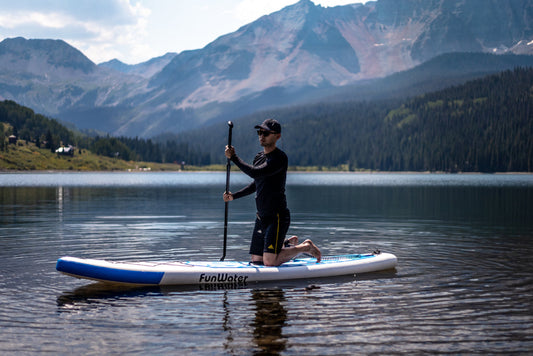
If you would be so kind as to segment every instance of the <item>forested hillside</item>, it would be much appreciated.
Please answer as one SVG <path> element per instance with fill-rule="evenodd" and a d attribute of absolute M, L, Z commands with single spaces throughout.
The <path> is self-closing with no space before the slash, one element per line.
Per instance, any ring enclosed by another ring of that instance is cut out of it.
<path fill-rule="evenodd" d="M 461 85 L 401 102 L 347 102 L 339 104 L 324 104 L 267 112 L 236 120 L 233 140 L 238 152 L 248 159 L 260 149 L 252 127 L 266 117 L 275 117 L 284 125 L 281 146 L 289 155 L 290 165 L 335 167 L 340 165 L 349 166 L 350 170 L 365 169 L 388 171 L 505 172 L 509 171 L 532 172 L 533 165 L 533 68 L 518 68 Z M 222 125 L 217 125 L 184 136 L 180 139 L 199 150 L 210 151 L 210 163 L 223 161 L 223 149 L 227 128 Z"/>
<path fill-rule="evenodd" d="M 261 113 L 235 120 L 233 142 L 242 158 L 251 159 L 259 149 L 253 126 L 268 117 L 277 118 L 283 125 L 281 148 L 288 153 L 291 166 L 340 167 L 352 170 L 366 169 L 384 171 L 507 172 L 533 172 L 533 68 L 517 68 L 444 90 L 402 101 L 362 102 L 347 102 L 335 104 L 319 104 Z M 15 134 L 18 138 L 53 151 L 62 144 L 91 150 L 95 154 L 127 160 L 159 162 L 184 162 L 195 166 L 224 163 L 223 149 L 227 139 L 227 124 L 218 124 L 175 137 L 167 136 L 151 140 L 123 137 L 94 137 L 69 130 L 58 122 L 38 114 L 11 101 L 0 102 L 0 122 L 8 125 L 0 125 L 0 151 L 7 149 L 7 135 Z"/>
<path fill-rule="evenodd" d="M 157 162 L 161 163 L 201 161 L 201 158 L 195 160 L 195 153 L 189 150 L 187 144 L 179 144 L 175 141 L 166 143 L 156 143 L 150 140 L 136 138 L 101 136 L 92 136 L 69 129 L 56 120 L 35 113 L 32 109 L 19 105 L 15 102 L 6 100 L 0 103 L 0 138 L 0 152 L 8 149 L 7 136 L 14 135 L 20 140 L 34 143 L 37 147 L 49 149 L 53 152 L 61 146 L 71 145 L 79 149 L 87 149 L 98 155 L 126 160 Z"/>
<path fill-rule="evenodd" d="M 0 140 L 0 151 L 7 149 L 6 136 L 10 135 L 14 135 L 19 139 L 35 142 L 37 146 L 41 146 L 41 142 L 47 148 L 54 150 L 60 146 L 62 142 L 65 144 L 76 144 L 79 138 L 71 131 L 57 121 L 35 113 L 29 108 L 21 106 L 12 101 L 7 100 L 0 103 L 0 123 L 8 124 L 10 129 L 5 129 L 4 125 L 0 125 L 0 135 L 3 139 Z"/>

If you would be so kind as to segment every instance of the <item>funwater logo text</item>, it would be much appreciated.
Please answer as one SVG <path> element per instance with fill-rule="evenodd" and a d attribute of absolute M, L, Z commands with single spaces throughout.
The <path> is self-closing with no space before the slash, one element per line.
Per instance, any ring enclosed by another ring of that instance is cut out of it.
<path fill-rule="evenodd" d="M 235 274 L 234 275 L 226 273 L 208 274 L 202 273 L 199 279 L 199 283 L 236 283 L 243 284 L 247 282 L 248 276 L 239 275 Z"/>

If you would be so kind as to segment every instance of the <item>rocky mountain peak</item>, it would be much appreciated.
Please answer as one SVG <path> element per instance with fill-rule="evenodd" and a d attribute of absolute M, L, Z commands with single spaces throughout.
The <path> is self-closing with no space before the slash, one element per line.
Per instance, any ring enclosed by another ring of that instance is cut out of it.
<path fill-rule="evenodd" d="M 68 44 L 62 40 L 40 39 L 27 39 L 20 37 L 15 38 L 9 38 L 0 42 L 0 70 L 9 70 L 14 72 L 29 73 L 39 76 L 44 74 L 67 75 L 71 75 L 76 72 L 78 73 L 91 74 L 97 66 L 78 50 Z"/>

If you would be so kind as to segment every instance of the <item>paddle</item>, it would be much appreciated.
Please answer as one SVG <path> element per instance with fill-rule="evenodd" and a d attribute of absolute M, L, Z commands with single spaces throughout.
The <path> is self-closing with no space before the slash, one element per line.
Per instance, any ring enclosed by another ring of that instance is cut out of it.
<path fill-rule="evenodd" d="M 224 261 L 226 255 L 227 241 L 227 232 L 228 218 L 228 214 L 229 202 L 225 202 L 224 232 L 223 253 L 222 257 L 221 257 L 220 261 Z M 228 157 L 226 167 L 226 180 L 225 193 L 229 193 L 229 183 L 230 177 L 231 161 Z M 230 121 L 228 121 L 229 130 L 228 137 L 228 147 L 231 147 L 232 133 L 233 123 Z"/>

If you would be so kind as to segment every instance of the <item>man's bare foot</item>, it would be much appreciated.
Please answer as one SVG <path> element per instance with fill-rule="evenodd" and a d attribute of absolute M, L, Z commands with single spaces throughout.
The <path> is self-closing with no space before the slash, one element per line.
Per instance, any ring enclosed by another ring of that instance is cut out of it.
<path fill-rule="evenodd" d="M 286 239 L 284 243 L 285 247 L 293 247 L 297 245 L 298 243 L 298 237 L 296 236 L 291 236 L 290 238 Z"/>
<path fill-rule="evenodd" d="M 301 244 L 307 244 L 309 247 L 309 251 L 306 251 L 310 254 L 317 259 L 317 263 L 319 263 L 321 260 L 321 253 L 317 246 L 309 239 L 307 239 Z"/>

